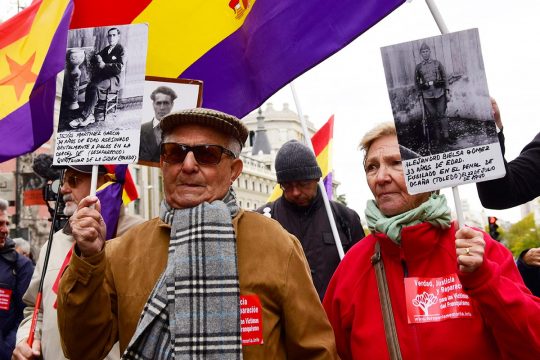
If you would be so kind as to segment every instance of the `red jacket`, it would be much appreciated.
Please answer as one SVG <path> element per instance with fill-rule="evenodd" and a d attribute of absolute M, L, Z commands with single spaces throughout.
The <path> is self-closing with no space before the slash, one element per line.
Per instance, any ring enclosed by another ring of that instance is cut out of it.
<path fill-rule="evenodd" d="M 426 359 L 525 359 L 540 358 L 540 298 L 534 297 L 524 285 L 510 253 L 505 247 L 484 234 L 486 245 L 483 265 L 473 273 L 467 274 L 458 272 L 454 237 L 455 229 L 441 230 L 425 223 L 403 229 L 401 248 L 383 234 L 370 235 L 353 247 L 347 254 L 336 271 L 329 285 L 323 304 L 334 329 L 339 354 L 342 359 L 389 359 L 375 274 L 369 258 L 373 255 L 375 241 L 379 239 L 403 359 L 419 360 Z M 442 277 L 456 272 L 465 292 L 471 297 L 473 318 L 448 319 L 443 321 L 417 324 L 409 324 L 407 318 L 404 283 L 405 271 L 411 277 Z"/>

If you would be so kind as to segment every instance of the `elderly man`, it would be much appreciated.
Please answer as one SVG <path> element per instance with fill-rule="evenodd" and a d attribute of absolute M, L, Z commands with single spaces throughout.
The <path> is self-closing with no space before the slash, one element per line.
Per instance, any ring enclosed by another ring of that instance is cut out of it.
<path fill-rule="evenodd" d="M 139 161 L 145 161 L 159 163 L 160 157 L 161 129 L 159 125 L 162 118 L 171 112 L 174 104 L 174 101 L 177 97 L 175 91 L 169 87 L 165 86 L 159 86 L 150 95 L 152 102 L 155 115 L 152 120 L 142 124 L 141 128 L 139 157 Z"/>
<path fill-rule="evenodd" d="M 43 286 L 41 314 L 38 322 L 36 336 L 32 348 L 26 343 L 30 330 L 31 322 L 40 280 L 42 276 L 47 243 L 42 246 L 37 264 L 29 286 L 23 298 L 27 306 L 24 312 L 25 316 L 17 332 L 17 344 L 12 359 L 37 359 L 42 355 L 43 359 L 52 359 L 56 360 L 65 359 L 62 351 L 57 319 L 57 299 L 58 285 L 63 268 L 71 256 L 74 242 L 69 223 L 63 229 L 54 234 L 50 255 Z M 77 209 L 79 202 L 90 193 L 91 177 L 92 166 L 70 166 L 65 172 L 61 192 L 65 203 L 64 214 L 71 217 Z M 121 210 L 118 222 L 117 234 L 121 235 L 130 228 L 143 222 L 143 218 L 127 215 Z M 97 185 L 99 187 L 112 179 L 112 174 L 107 173 L 106 167 L 99 165 Z M 105 359 L 119 359 L 120 355 L 117 345 Z"/>
<path fill-rule="evenodd" d="M 300 241 L 310 266 L 314 284 L 322 301 L 329 282 L 340 260 L 318 183 L 322 173 L 314 154 L 307 146 L 295 140 L 290 140 L 281 147 L 276 155 L 275 164 L 277 180 L 283 191 L 283 196 L 274 202 L 262 206 L 257 211 L 276 220 L 289 232 L 297 237 Z M 365 236 L 360 221 L 359 215 L 353 210 L 335 201 L 330 201 L 331 207 L 342 245 L 345 251 Z"/>
<path fill-rule="evenodd" d="M 70 220 L 77 243 L 72 259 L 61 281 L 59 303 L 59 323 L 66 355 L 75 359 L 93 359 L 102 357 L 118 338 L 126 359 L 240 359 L 335 359 L 336 355 L 334 336 L 311 281 L 307 263 L 298 240 L 286 232 L 278 223 L 253 212 L 245 212 L 239 208 L 231 185 L 241 172 L 244 165 L 238 156 L 249 132 L 236 117 L 209 109 L 192 109 L 169 114 L 160 121 L 163 134 L 160 164 L 163 174 L 165 199 L 162 203 L 160 216 L 141 225 L 105 245 L 99 203 L 96 198 L 89 197 L 82 201 L 77 212 Z"/>
<path fill-rule="evenodd" d="M 81 117 L 73 120 L 68 124 L 72 128 L 84 127 L 96 121 L 103 121 L 105 114 L 101 113 L 94 115 L 94 110 L 98 101 L 99 91 L 103 91 L 110 90 L 115 91 L 120 88 L 121 74 L 124 69 L 125 63 L 125 54 L 123 46 L 119 44 L 120 32 L 119 28 L 113 27 L 108 30 L 107 35 L 108 46 L 101 50 L 94 58 L 95 65 L 91 80 L 86 89 L 85 94 L 85 102 L 81 113 Z"/>
<path fill-rule="evenodd" d="M 8 236 L 8 230 L 9 222 L 7 213 L 8 203 L 5 199 L 0 199 L 0 359 L 9 359 L 15 345 L 16 332 L 23 315 L 24 304 L 22 301 L 22 297 L 30 281 L 32 274 L 33 266 L 30 260 L 26 257 L 17 253 L 15 249 L 15 243 Z"/>
<path fill-rule="evenodd" d="M 447 104 L 449 100 L 450 91 L 447 76 L 443 65 L 437 60 L 431 58 L 431 51 L 429 46 L 424 41 L 419 49 L 422 60 L 415 68 L 415 83 L 419 96 L 423 103 L 425 113 L 428 120 L 428 126 L 433 136 L 432 138 L 438 142 L 441 141 L 441 137 L 446 140 L 449 136 L 448 121 L 446 116 Z"/>

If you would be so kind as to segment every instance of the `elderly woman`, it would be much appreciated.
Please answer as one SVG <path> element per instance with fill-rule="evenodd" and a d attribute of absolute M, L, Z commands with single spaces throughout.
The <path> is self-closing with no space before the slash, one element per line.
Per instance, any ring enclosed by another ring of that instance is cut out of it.
<path fill-rule="evenodd" d="M 366 216 L 371 234 L 351 249 L 340 264 L 331 281 L 324 299 L 324 305 L 335 332 L 339 355 L 343 359 L 523 359 L 540 358 L 540 299 L 533 296 L 523 284 L 510 252 L 483 232 L 467 227 L 458 230 L 456 224 L 451 222 L 450 213 L 444 196 L 430 193 L 411 195 L 407 193 L 394 123 L 383 123 L 367 133 L 360 144 L 366 154 L 364 164 L 368 184 L 375 198 L 367 203 Z"/>

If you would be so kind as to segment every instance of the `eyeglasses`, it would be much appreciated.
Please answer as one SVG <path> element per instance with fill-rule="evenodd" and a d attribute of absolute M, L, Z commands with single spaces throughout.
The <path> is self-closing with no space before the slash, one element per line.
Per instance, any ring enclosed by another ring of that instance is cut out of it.
<path fill-rule="evenodd" d="M 282 183 L 280 184 L 280 188 L 285 192 L 287 192 L 292 191 L 295 187 L 300 190 L 304 190 L 308 189 L 310 185 L 317 181 L 315 180 L 309 180 L 305 181 L 291 182 L 286 183 Z"/>
<path fill-rule="evenodd" d="M 75 175 L 64 175 L 63 181 L 64 185 L 66 183 L 72 188 L 76 188 L 83 180 L 82 178 Z"/>
<path fill-rule="evenodd" d="M 197 162 L 202 165 L 216 165 L 220 163 L 223 153 L 233 158 L 237 156 L 231 151 L 219 145 L 204 144 L 192 146 L 176 143 L 161 143 L 161 154 L 163 161 L 171 164 L 178 163 L 183 163 L 189 152 L 192 152 Z"/>

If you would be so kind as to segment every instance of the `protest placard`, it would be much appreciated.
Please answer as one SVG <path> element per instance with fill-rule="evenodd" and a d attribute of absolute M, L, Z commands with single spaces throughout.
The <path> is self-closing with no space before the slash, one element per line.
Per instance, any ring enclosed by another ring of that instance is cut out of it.
<path fill-rule="evenodd" d="M 405 180 L 410 195 L 468 183 L 484 181 L 504 176 L 505 170 L 494 121 L 480 46 L 479 34 L 477 28 L 418 40 L 381 48 L 384 69 L 402 157 Z"/>
<path fill-rule="evenodd" d="M 70 30 L 69 35 L 59 120 L 54 155 L 54 165 L 102 164 L 136 163 L 139 151 L 139 138 L 142 119 L 142 108 L 147 47 L 148 29 L 146 24 L 110 26 Z"/>

